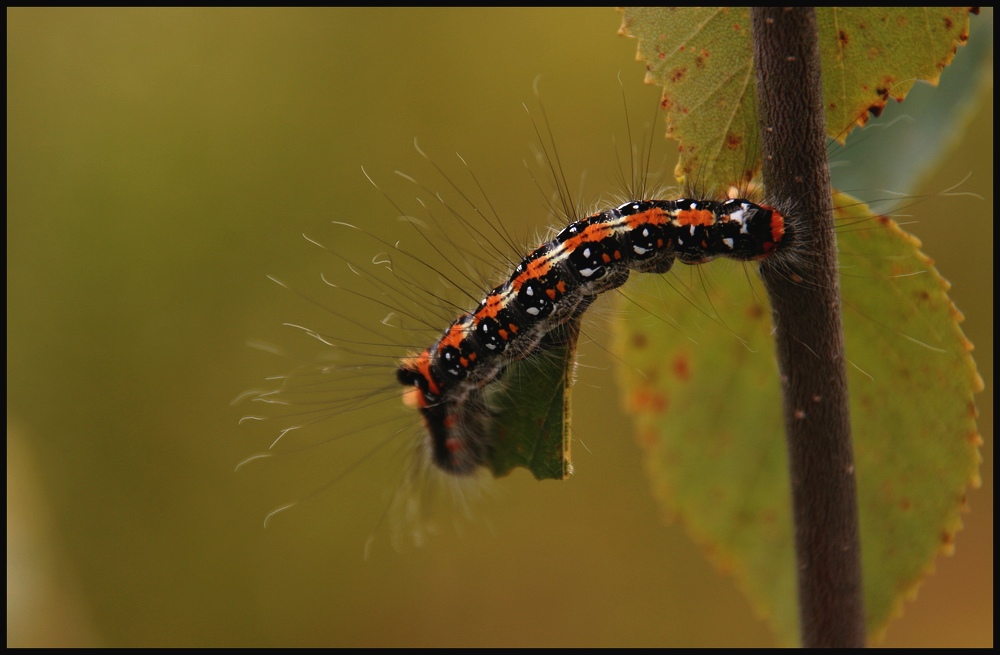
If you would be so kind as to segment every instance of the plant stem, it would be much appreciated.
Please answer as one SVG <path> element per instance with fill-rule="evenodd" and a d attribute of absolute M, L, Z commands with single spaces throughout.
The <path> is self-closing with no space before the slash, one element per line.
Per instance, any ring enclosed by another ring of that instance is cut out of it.
<path fill-rule="evenodd" d="M 797 256 L 760 267 L 771 304 L 783 396 L 792 490 L 802 644 L 807 647 L 862 647 L 866 642 L 854 463 L 851 441 L 846 374 L 829 172 L 827 162 L 823 95 L 815 12 L 813 8 L 767 8 L 751 8 L 763 161 L 763 178 L 769 203 L 793 213 L 795 219 L 788 237 Z"/>

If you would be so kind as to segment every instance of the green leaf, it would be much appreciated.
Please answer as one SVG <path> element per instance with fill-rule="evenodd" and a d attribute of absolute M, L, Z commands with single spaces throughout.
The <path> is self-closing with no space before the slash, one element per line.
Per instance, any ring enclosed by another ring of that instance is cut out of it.
<path fill-rule="evenodd" d="M 491 424 L 493 431 L 490 441 L 497 444 L 489 456 L 488 466 L 495 477 L 508 475 L 514 467 L 528 468 L 537 479 L 566 479 L 573 472 L 570 457 L 570 395 L 573 379 L 574 358 L 580 327 L 579 318 L 552 331 L 532 355 L 508 366 L 501 381 L 490 388 L 489 403 L 495 417 Z"/>
<path fill-rule="evenodd" d="M 664 86 L 661 104 L 666 112 L 667 138 L 679 140 L 680 160 L 674 173 L 679 181 L 690 180 L 699 186 L 727 188 L 730 184 L 748 182 L 756 171 L 745 155 L 747 140 L 757 141 L 749 12 L 746 8 L 625 8 L 620 33 L 639 38 L 638 58 L 647 63 L 646 83 Z"/>
<path fill-rule="evenodd" d="M 958 45 L 968 41 L 969 11 L 967 7 L 829 7 L 817 9 L 824 92 L 827 105 L 827 128 L 829 136 L 842 140 L 854 123 L 862 125 L 867 121 L 867 109 L 878 116 L 889 97 L 902 102 L 918 78 L 936 85 L 943 69 L 951 63 Z"/>
<path fill-rule="evenodd" d="M 941 160 L 965 131 L 968 122 L 982 101 L 993 94 L 993 23 L 991 16 L 983 15 L 970 21 L 970 39 L 935 88 L 928 84 L 915 85 L 904 103 L 889 103 L 878 122 L 871 125 L 871 130 L 879 130 L 878 138 L 869 132 L 854 135 L 845 149 L 831 154 L 831 175 L 833 188 L 849 190 L 867 203 L 885 197 L 885 189 L 897 194 L 912 194 L 918 189 L 919 183 L 939 167 Z M 953 179 L 944 178 L 938 185 L 947 186 L 957 182 L 966 171 L 957 170 Z"/>
<path fill-rule="evenodd" d="M 754 102 L 754 78 L 748 9 L 741 8 L 625 8 L 620 33 L 639 38 L 638 57 L 647 63 L 647 82 L 664 86 L 662 105 L 666 111 L 667 137 L 678 140 L 681 156 L 675 172 L 677 178 L 704 188 L 725 189 L 734 184 L 743 188 L 759 169 Z M 936 83 L 942 69 L 950 63 L 957 46 L 968 40 L 968 8 L 826 8 L 817 8 L 827 116 L 827 134 L 842 141 L 855 124 L 864 125 L 870 112 L 879 114 L 890 96 L 901 101 L 918 78 Z"/>
<path fill-rule="evenodd" d="M 978 485 L 978 443 L 973 394 L 983 387 L 969 353 L 971 348 L 958 326 L 961 316 L 947 296 L 948 285 L 919 250 L 919 242 L 886 217 L 877 217 L 847 196 L 837 196 L 843 298 L 855 455 L 858 477 L 868 634 L 878 635 L 931 568 L 936 554 L 951 547 L 968 485 Z M 695 342 L 649 315 L 648 308 L 629 302 L 615 326 L 615 351 L 623 362 L 618 371 L 627 409 L 635 416 L 638 437 L 646 450 L 646 467 L 655 494 L 668 516 L 681 521 L 721 570 L 731 572 L 759 612 L 768 618 L 782 642 L 795 644 L 798 635 L 793 543 L 781 402 L 766 295 L 747 288 L 748 272 L 735 265 L 714 264 L 706 285 L 713 314 L 692 303 L 679 303 L 669 311 L 678 325 L 704 324 Z M 656 292 L 653 275 L 644 277 L 629 290 L 630 297 Z"/>

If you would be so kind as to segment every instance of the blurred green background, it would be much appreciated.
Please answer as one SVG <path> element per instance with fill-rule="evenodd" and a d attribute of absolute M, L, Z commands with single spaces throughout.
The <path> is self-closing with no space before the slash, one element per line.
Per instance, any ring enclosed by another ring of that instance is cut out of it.
<path fill-rule="evenodd" d="M 544 227 L 544 204 L 521 165 L 535 139 L 520 102 L 533 105 L 532 82 L 537 75 L 572 184 L 585 168 L 588 191 L 609 190 L 615 172 L 613 136 L 624 134 L 619 71 L 637 123 L 651 116 L 658 90 L 643 85 L 634 41 L 615 36 L 621 18 L 612 10 L 7 10 L 7 29 L 7 645 L 279 646 L 436 645 L 769 645 L 772 638 L 729 579 L 714 572 L 678 525 L 664 525 L 642 478 L 639 448 L 625 434 L 601 347 L 593 348 L 575 394 L 576 474 L 566 483 L 537 483 L 524 471 L 493 485 L 499 498 L 485 502 L 459 531 L 445 530 L 424 547 L 396 553 L 380 538 L 367 562 L 362 557 L 366 538 L 377 526 L 394 473 L 365 471 L 263 530 L 262 519 L 302 477 L 314 487 L 343 462 L 312 461 L 301 471 L 264 462 L 233 475 L 234 464 L 267 446 L 260 432 L 239 428 L 230 399 L 276 371 L 274 360 L 244 345 L 253 338 L 281 339 L 280 323 L 303 311 L 303 302 L 267 281 L 264 274 L 316 276 L 321 255 L 299 237 L 335 219 L 361 223 L 397 214 L 361 174 L 362 165 L 380 181 L 416 167 L 412 139 L 444 159 L 459 149 L 491 191 L 490 198 L 518 235 Z M 973 172 L 963 189 L 982 194 L 985 200 L 934 198 L 909 209 L 927 251 L 950 280 L 986 384 L 980 405 L 984 438 L 983 488 L 974 491 L 955 557 L 939 558 L 936 570 L 888 633 L 887 646 L 993 645 L 993 254 L 992 250 L 993 112 L 991 94 L 924 193 L 940 191 Z"/>

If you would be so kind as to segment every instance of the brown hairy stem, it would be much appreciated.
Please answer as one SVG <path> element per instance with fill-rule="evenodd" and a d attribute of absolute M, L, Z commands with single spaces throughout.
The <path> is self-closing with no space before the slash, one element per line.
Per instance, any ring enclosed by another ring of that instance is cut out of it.
<path fill-rule="evenodd" d="M 765 263 L 760 270 L 771 302 L 783 396 L 791 479 L 802 645 L 808 647 L 860 647 L 866 644 L 855 472 L 851 441 L 847 385 L 829 171 L 827 161 L 822 82 L 814 8 L 752 8 L 751 13 L 763 160 L 763 178 L 769 203 L 813 223 L 788 236 L 794 240 L 808 235 L 808 242 L 798 244 L 799 256 L 795 262 Z M 796 198 L 794 210 L 787 208 L 789 198 Z"/>

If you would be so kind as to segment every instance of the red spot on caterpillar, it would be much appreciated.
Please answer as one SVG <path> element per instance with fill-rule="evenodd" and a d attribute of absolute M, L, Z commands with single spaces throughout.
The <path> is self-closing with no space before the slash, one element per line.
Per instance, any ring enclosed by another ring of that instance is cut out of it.
<path fill-rule="evenodd" d="M 578 235 L 564 241 L 562 245 L 567 251 L 572 252 L 581 245 L 585 243 L 599 242 L 613 233 L 613 229 L 610 225 L 604 224 L 595 224 L 589 226 Z"/>
<path fill-rule="evenodd" d="M 677 212 L 676 221 L 679 225 L 709 226 L 715 223 L 716 218 L 714 213 L 706 209 L 699 210 L 682 210 Z"/>
<path fill-rule="evenodd" d="M 457 324 L 450 327 L 449 329 L 439 342 L 439 348 L 441 348 L 449 346 L 458 347 L 466 335 L 466 330 L 460 325 Z"/>
<path fill-rule="evenodd" d="M 528 266 L 525 271 L 510 281 L 512 287 L 515 291 L 520 290 L 523 285 L 530 280 L 542 277 L 548 273 L 551 267 L 550 260 L 546 257 L 541 257 L 532 261 Z"/>
<path fill-rule="evenodd" d="M 771 217 L 771 232 L 772 238 L 775 243 L 780 243 L 785 233 L 785 221 L 783 215 L 775 209 L 769 208 L 772 212 Z"/>
<path fill-rule="evenodd" d="M 482 308 L 475 316 L 475 322 L 480 322 L 484 319 L 491 318 L 495 318 L 499 312 L 503 309 L 503 302 L 499 294 L 490 294 L 485 300 Z"/>
<path fill-rule="evenodd" d="M 626 225 L 630 228 L 635 228 L 645 223 L 653 225 L 661 225 L 670 221 L 670 216 L 660 208 L 654 208 L 647 211 L 637 213 L 627 216 Z"/>

